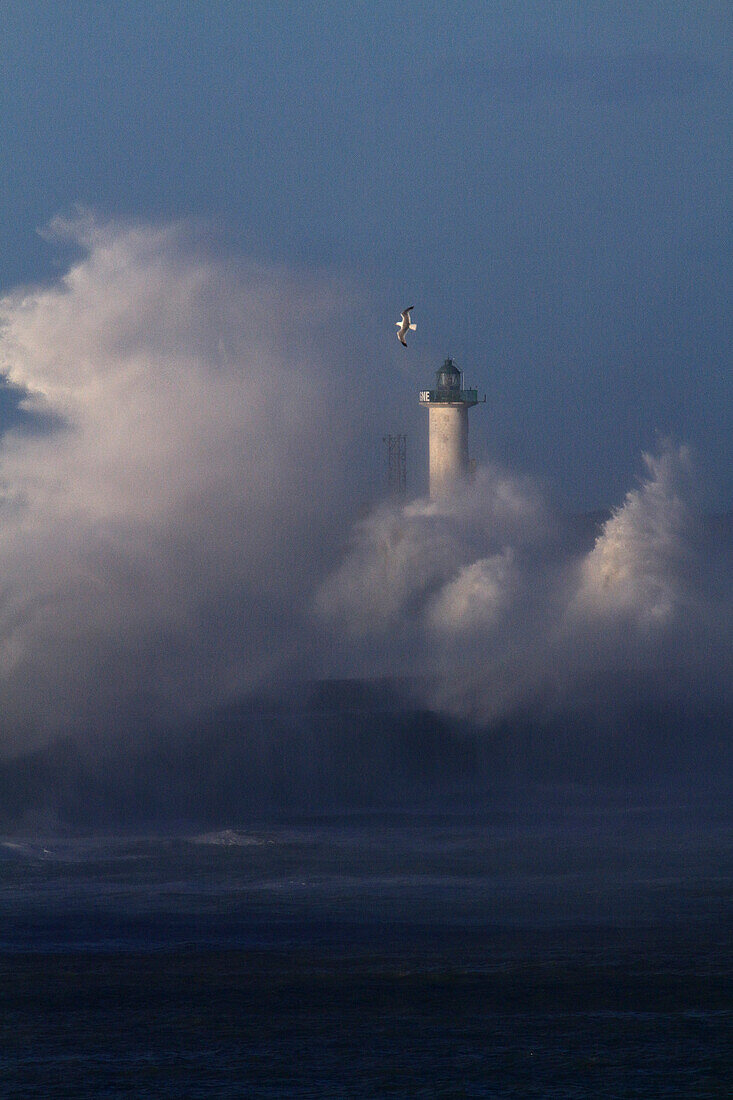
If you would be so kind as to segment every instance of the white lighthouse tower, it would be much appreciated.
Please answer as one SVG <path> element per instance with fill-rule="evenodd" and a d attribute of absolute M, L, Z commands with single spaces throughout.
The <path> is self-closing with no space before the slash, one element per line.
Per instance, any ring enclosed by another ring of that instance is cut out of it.
<path fill-rule="evenodd" d="M 468 409 L 478 404 L 477 389 L 461 389 L 461 372 L 449 358 L 436 373 L 436 389 L 420 391 L 419 402 L 429 411 L 429 464 L 430 496 L 433 500 L 447 495 L 469 479 L 470 468 L 468 446 Z"/>

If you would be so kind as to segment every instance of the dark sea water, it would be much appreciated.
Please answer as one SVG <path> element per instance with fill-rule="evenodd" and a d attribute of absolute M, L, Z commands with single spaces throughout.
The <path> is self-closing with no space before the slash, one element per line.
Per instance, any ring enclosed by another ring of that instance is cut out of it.
<path fill-rule="evenodd" d="M 271 822 L 204 833 L 135 837 L 7 836 L 0 845 L 0 1095 L 11 1097 L 605 1097 L 729 1097 L 733 1092 L 733 831 L 726 815 L 669 801 L 662 806 L 625 796 L 614 800 L 573 799 L 525 808 L 515 799 L 474 813 L 396 813 Z"/>

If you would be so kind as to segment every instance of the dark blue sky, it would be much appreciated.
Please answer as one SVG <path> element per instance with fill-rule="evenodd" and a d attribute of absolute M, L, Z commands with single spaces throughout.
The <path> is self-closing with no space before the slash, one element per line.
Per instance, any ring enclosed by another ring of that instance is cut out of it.
<path fill-rule="evenodd" d="M 729 3 L 592 3 L 312 3 L 5 2 L 0 5 L 0 289 L 59 276 L 66 257 L 36 232 L 54 216 L 83 203 L 104 218 L 195 219 L 210 226 L 220 249 L 308 269 L 324 267 L 362 285 L 370 307 L 350 320 L 357 338 L 365 326 L 383 327 L 383 361 L 374 364 L 376 394 L 406 360 L 393 335 L 398 310 L 414 300 L 419 328 L 410 348 L 412 379 L 397 390 L 405 416 L 384 425 L 424 437 L 425 423 L 415 395 L 448 352 L 488 394 L 488 407 L 471 415 L 473 452 L 545 478 L 559 498 L 571 506 L 594 507 L 618 501 L 639 469 L 639 455 L 663 434 L 692 445 L 705 475 L 707 504 L 729 509 L 733 495 L 731 467 L 731 36 L 733 9 Z M 0 424 L 13 421 L 12 395 L 0 392 Z M 346 335 L 345 376 L 352 369 Z"/>

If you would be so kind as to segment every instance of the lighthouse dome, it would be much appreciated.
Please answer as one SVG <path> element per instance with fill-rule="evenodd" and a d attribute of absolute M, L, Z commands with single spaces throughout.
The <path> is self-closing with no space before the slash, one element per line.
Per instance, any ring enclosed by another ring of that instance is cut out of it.
<path fill-rule="evenodd" d="M 437 386 L 439 390 L 460 391 L 461 387 L 461 372 L 453 363 L 452 359 L 448 358 L 444 362 L 440 369 L 436 373 Z"/>

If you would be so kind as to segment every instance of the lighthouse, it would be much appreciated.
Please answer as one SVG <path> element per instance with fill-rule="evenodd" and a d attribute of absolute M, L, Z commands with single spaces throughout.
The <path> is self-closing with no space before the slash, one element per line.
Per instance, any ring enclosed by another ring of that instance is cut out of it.
<path fill-rule="evenodd" d="M 420 391 L 419 404 L 428 408 L 429 420 L 429 475 L 431 500 L 446 496 L 469 479 L 470 468 L 468 446 L 468 410 L 479 402 L 477 389 L 463 389 L 460 371 L 451 359 L 446 359 L 436 374 L 436 389 Z"/>

